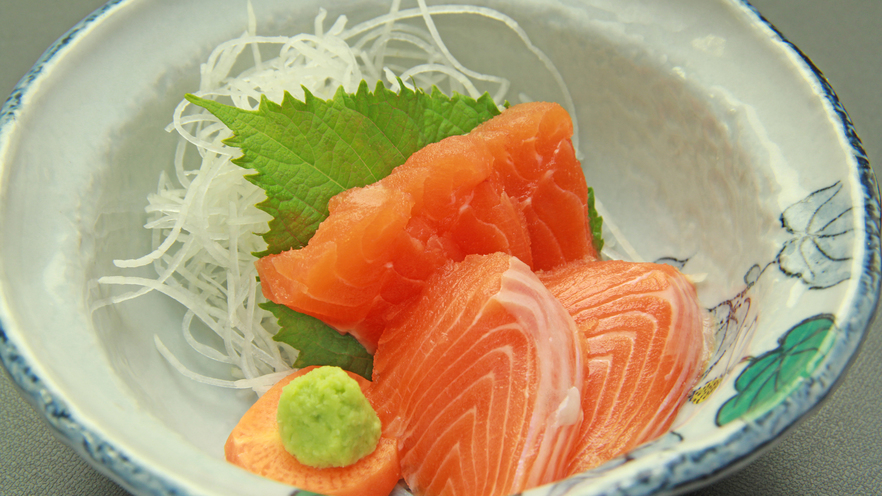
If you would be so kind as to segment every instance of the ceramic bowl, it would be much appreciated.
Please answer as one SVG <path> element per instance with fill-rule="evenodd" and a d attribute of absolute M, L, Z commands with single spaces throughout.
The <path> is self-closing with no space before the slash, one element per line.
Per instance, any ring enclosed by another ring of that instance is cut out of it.
<path fill-rule="evenodd" d="M 808 59 L 743 0 L 686 0 L 660 3 L 631 0 L 534 1 L 486 2 L 512 17 L 557 66 L 570 89 L 585 173 L 621 234 L 644 259 L 667 261 L 704 280 L 698 284 L 700 299 L 712 315 L 716 349 L 671 433 L 586 473 L 526 492 L 531 496 L 666 493 L 697 486 L 750 459 L 821 402 L 847 368 L 872 317 L 879 291 L 879 198 L 874 177 L 853 126 L 827 81 Z M 247 473 L 223 461 L 223 441 L 255 396 L 195 383 L 175 372 L 154 348 L 153 335 L 158 335 L 192 367 L 213 375 L 230 372 L 189 358 L 180 332 L 182 308 L 159 293 L 91 312 L 107 290 L 94 284 L 97 277 L 120 272 L 110 261 L 150 251 L 150 234 L 144 230 L 146 195 L 155 190 L 159 171 L 170 170 L 177 140 L 163 130 L 182 95 L 196 89 L 199 65 L 216 44 L 240 34 L 248 23 L 244 2 L 120 0 L 108 3 L 54 44 L 15 90 L 0 112 L 0 324 L 0 355 L 11 376 L 59 434 L 89 462 L 136 494 L 291 494 L 291 488 Z M 449 44 L 466 65 L 486 67 L 513 80 L 512 94 L 524 93 L 535 99 L 566 100 L 552 80 L 494 26 L 446 25 L 438 25 L 452 33 Z M 253 0 L 259 33 L 311 32 L 318 1 Z M 387 11 L 385 2 L 328 2 L 329 20 L 347 12 L 352 22 Z"/>

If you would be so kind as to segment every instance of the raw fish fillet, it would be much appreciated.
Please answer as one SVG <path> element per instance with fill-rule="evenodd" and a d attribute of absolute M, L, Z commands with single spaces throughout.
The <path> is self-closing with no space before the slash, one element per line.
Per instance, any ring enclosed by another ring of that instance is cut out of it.
<path fill-rule="evenodd" d="M 420 302 L 407 310 L 384 333 L 374 358 L 373 386 L 367 393 L 384 426 L 383 436 L 397 438 L 403 476 L 415 494 L 425 496 L 448 495 L 482 496 L 507 495 L 563 477 L 581 417 L 579 393 L 582 383 L 582 372 L 573 320 L 525 263 L 511 256 L 499 253 L 491 255 L 466 257 L 463 262 L 448 264 L 432 277 Z"/>
<path fill-rule="evenodd" d="M 256 263 L 266 298 L 320 319 L 343 333 L 351 333 L 372 353 L 388 321 L 421 292 L 428 277 L 449 261 L 461 261 L 468 254 L 508 253 L 535 269 L 547 269 L 584 257 L 595 257 L 587 213 L 587 186 L 570 141 L 573 127 L 568 115 L 558 104 L 533 103 L 514 106 L 464 136 L 454 136 L 423 148 L 378 183 L 340 193 L 329 202 L 330 214 L 306 247 L 263 258 Z"/>
<path fill-rule="evenodd" d="M 680 272 L 668 265 L 614 261 L 580 261 L 555 270 L 539 273 L 539 277 L 570 313 L 577 324 L 585 378 L 582 399 L 584 418 L 568 470 L 569 475 L 586 470 L 628 451 L 667 432 L 679 408 L 696 382 L 704 366 L 706 344 L 704 330 L 704 315 L 693 286 Z"/>
<path fill-rule="evenodd" d="M 572 122 L 567 112 L 557 104 L 541 102 L 512 106 L 501 115 L 478 126 L 471 134 L 486 143 L 494 157 L 494 170 L 499 182 L 525 215 L 531 242 L 532 266 L 534 270 L 545 270 L 587 257 L 594 259 L 599 257 L 594 248 L 588 216 L 587 202 L 588 188 L 581 165 L 577 159 L 570 139 L 573 133 Z"/>

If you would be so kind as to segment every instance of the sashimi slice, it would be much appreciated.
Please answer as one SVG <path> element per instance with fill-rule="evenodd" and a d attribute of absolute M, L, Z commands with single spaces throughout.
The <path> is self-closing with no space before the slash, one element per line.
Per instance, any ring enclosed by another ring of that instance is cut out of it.
<path fill-rule="evenodd" d="M 568 115 L 556 104 L 537 103 L 514 106 L 467 135 L 451 137 L 419 150 L 387 177 L 367 187 L 351 189 L 333 198 L 329 205 L 330 214 L 306 247 L 263 258 L 256 263 L 266 298 L 322 320 L 342 333 L 351 333 L 372 353 L 388 321 L 413 299 L 418 297 L 429 275 L 449 261 L 460 261 L 468 254 L 508 253 L 534 268 L 548 268 L 573 260 L 594 255 L 587 215 L 587 186 L 569 140 L 573 129 Z"/>
<path fill-rule="evenodd" d="M 568 113 L 558 104 L 547 102 L 532 102 L 511 107 L 504 113 L 478 126 L 472 133 L 475 138 L 484 140 L 494 158 L 494 170 L 503 189 L 519 203 L 519 209 L 525 214 L 531 242 L 532 267 L 536 270 L 545 270 L 560 266 L 570 261 L 586 258 L 597 259 L 598 255 L 594 247 L 588 213 L 588 188 L 583 171 L 572 144 L 573 125 Z"/>
<path fill-rule="evenodd" d="M 582 400 L 584 418 L 568 469 L 570 475 L 594 467 L 666 432 L 702 370 L 706 347 L 703 312 L 693 286 L 679 271 L 668 265 L 614 261 L 580 261 L 538 275 L 542 281 L 572 315 L 577 325 L 585 378 Z"/>
<path fill-rule="evenodd" d="M 367 393 L 383 424 L 385 437 L 397 438 L 402 475 L 415 495 L 507 495 L 562 478 L 581 418 L 579 392 L 582 382 L 582 370 L 573 320 L 526 264 L 511 256 L 499 253 L 490 255 L 470 255 L 463 262 L 448 264 L 432 277 L 420 301 L 401 314 L 382 336 L 374 359 L 373 386 Z"/>

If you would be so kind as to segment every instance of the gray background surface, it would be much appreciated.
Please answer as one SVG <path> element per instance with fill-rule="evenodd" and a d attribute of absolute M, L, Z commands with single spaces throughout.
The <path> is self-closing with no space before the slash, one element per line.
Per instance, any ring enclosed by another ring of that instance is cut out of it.
<path fill-rule="evenodd" d="M 702 496 L 745 494 L 882 494 L 882 318 L 876 319 L 849 373 L 837 389 L 819 409 L 774 446 L 740 470 L 693 493 Z M 852 118 L 876 171 L 882 154 L 882 0 L 752 0 L 753 4 L 791 41 L 807 54 L 829 79 Z M 96 471 L 52 435 L 47 423 L 22 399 L 4 371 L 0 375 L 0 495 L 124 495 L 128 493 Z M 0 97 L 3 101 L 46 48 L 76 23 L 102 4 L 104 0 L 0 0 Z"/>

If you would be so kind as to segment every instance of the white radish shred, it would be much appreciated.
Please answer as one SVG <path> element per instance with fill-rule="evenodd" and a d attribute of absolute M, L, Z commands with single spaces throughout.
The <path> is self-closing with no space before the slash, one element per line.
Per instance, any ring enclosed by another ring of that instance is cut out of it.
<path fill-rule="evenodd" d="M 139 289 L 105 299 L 96 306 L 117 304 L 156 290 L 174 299 L 187 309 L 181 325 L 184 340 L 203 357 L 232 366 L 231 377 L 243 377 L 237 380 L 218 379 L 192 372 L 154 335 L 155 346 L 168 363 L 188 378 L 215 386 L 253 390 L 261 395 L 290 371 L 298 351 L 272 339 L 279 327 L 271 313 L 257 306 L 265 300 L 256 281 L 255 253 L 267 248 L 259 233 L 266 232 L 270 216 L 254 206 L 266 198 L 264 192 L 244 178 L 252 172 L 230 162 L 242 152 L 223 143 L 232 133 L 211 114 L 183 99 L 175 110 L 167 130 L 177 132 L 181 138 L 174 157 L 174 177 L 160 173 L 157 192 L 148 196 L 146 229 L 151 229 L 154 251 L 136 259 L 113 261 L 118 268 L 129 269 L 152 265 L 158 277 L 110 276 L 99 278 L 99 284 L 133 286 Z M 197 96 L 222 101 L 247 110 L 255 110 L 262 96 L 279 103 L 285 91 L 302 100 L 304 87 L 319 98 L 330 99 L 340 86 L 352 94 L 363 79 L 372 88 L 379 80 L 399 91 L 399 76 L 407 87 L 438 88 L 479 97 L 479 86 L 491 85 L 494 101 L 501 106 L 510 85 L 507 79 L 470 70 L 457 61 L 442 41 L 431 17 L 441 15 L 479 16 L 500 22 L 515 32 L 530 52 L 540 59 L 564 95 L 564 104 L 574 120 L 574 144 L 578 150 L 578 129 L 573 101 L 563 79 L 549 58 L 536 47 L 513 19 L 490 8 L 454 5 L 429 7 L 421 0 L 416 8 L 401 9 L 400 0 L 394 0 L 389 13 L 346 29 L 346 16 L 340 16 L 328 31 L 324 31 L 325 10 L 320 10 L 315 20 L 315 33 L 271 37 L 257 36 L 253 10 L 249 2 L 247 32 L 218 46 L 200 68 L 201 80 Z M 191 329 L 195 317 L 224 342 L 221 350 L 198 341 Z M 229 73 L 245 52 L 254 60 L 252 67 L 235 76 Z M 263 61 L 260 46 L 279 45 L 278 57 Z M 194 151 L 199 154 L 199 169 L 186 169 L 185 161 Z M 425 26 L 402 21 L 421 18 Z"/>
<path fill-rule="evenodd" d="M 626 260 L 634 262 L 644 262 L 646 261 L 623 235 L 617 224 L 612 218 L 600 200 L 595 195 L 595 208 L 599 216 L 603 219 L 602 224 L 602 236 L 604 240 L 604 246 L 601 252 L 601 256 L 605 259 L 620 260 Z"/>

